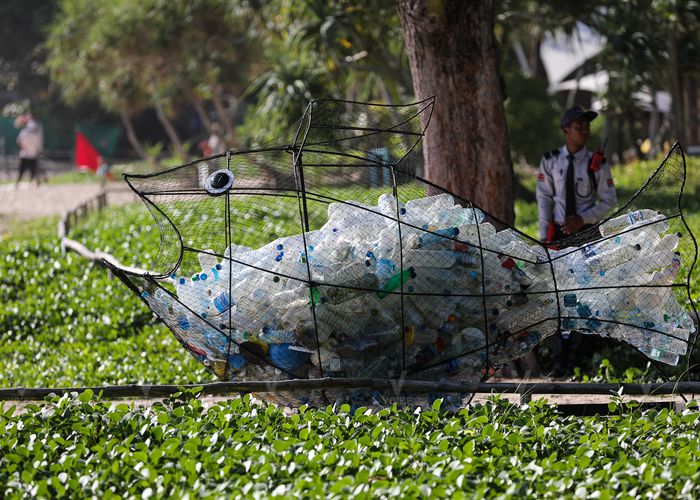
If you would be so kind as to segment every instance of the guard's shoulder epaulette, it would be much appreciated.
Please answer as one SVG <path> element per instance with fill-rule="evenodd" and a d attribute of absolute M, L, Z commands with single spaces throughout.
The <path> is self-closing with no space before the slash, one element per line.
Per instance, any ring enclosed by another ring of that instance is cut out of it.
<path fill-rule="evenodd" d="M 553 149 L 553 150 L 545 152 L 543 156 L 544 156 L 544 159 L 549 160 L 553 156 L 557 156 L 560 154 L 560 150 L 558 149 Z"/>

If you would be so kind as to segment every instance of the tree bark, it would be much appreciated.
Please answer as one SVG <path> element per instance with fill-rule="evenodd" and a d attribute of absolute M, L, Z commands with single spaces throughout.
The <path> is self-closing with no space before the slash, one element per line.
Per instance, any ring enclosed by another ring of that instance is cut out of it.
<path fill-rule="evenodd" d="M 216 86 L 212 95 L 212 101 L 220 121 L 222 127 L 224 131 L 224 135 L 227 149 L 232 148 L 237 148 L 239 144 L 235 131 L 235 128 L 225 109 L 223 102 L 223 91 L 221 86 Z"/>
<path fill-rule="evenodd" d="M 197 96 L 194 92 L 191 92 L 189 97 L 194 109 L 205 127 L 205 128 L 210 135 L 212 132 L 212 123 L 205 109 L 201 98 Z"/>
<path fill-rule="evenodd" d="M 158 119 L 162 125 L 172 144 L 175 151 L 183 161 L 187 161 L 188 157 L 189 156 L 185 150 L 177 132 L 167 116 L 163 107 L 159 99 L 154 99 L 154 106 L 156 113 Z"/>
<path fill-rule="evenodd" d="M 148 156 L 141 143 L 135 133 L 130 117 L 129 109 L 127 104 L 122 103 L 119 110 L 121 120 L 126 132 L 127 138 L 130 144 L 139 157 L 144 161 L 148 161 Z"/>
<path fill-rule="evenodd" d="M 681 73 L 679 70 L 678 57 L 677 24 L 673 22 L 672 30 L 668 40 L 669 48 L 669 65 L 668 70 L 672 103 L 673 120 L 672 123 L 676 138 L 680 142 L 683 147 L 687 146 L 685 109 L 683 101 L 683 83 Z"/>
<path fill-rule="evenodd" d="M 508 144 L 503 101 L 503 90 L 498 68 L 498 48 L 494 33 L 494 18 L 492 1 L 436 0 L 398 0 L 398 9 L 402 24 L 416 99 L 421 100 L 435 95 L 435 107 L 424 140 L 425 175 L 427 179 L 459 196 L 470 200 L 499 219 L 510 224 L 514 223 L 513 171 Z"/>

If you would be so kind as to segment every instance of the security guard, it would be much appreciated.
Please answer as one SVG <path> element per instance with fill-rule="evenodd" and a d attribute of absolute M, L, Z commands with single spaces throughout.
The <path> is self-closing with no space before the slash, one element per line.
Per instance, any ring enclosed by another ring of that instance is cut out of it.
<path fill-rule="evenodd" d="M 602 150 L 592 152 L 585 147 L 590 133 L 590 122 L 597 117 L 597 113 L 578 106 L 565 110 L 559 121 L 565 137 L 565 145 L 545 154 L 541 161 L 536 193 L 539 216 L 539 235 L 542 242 L 552 243 L 583 231 L 598 221 L 616 205 L 617 198 L 613 180 Z M 550 349 L 553 362 L 552 376 L 560 377 L 571 373 L 575 363 L 575 358 L 583 337 L 579 332 L 560 332 L 548 338 L 547 343 Z"/>
<path fill-rule="evenodd" d="M 590 122 L 598 116 L 596 112 L 576 106 L 565 111 L 561 117 L 560 122 L 565 138 L 565 145 L 558 149 L 545 153 L 541 161 L 536 192 L 539 216 L 539 235 L 541 241 L 551 243 L 582 231 L 594 224 L 615 206 L 617 200 L 616 191 L 609 167 L 601 150 L 594 152 L 588 150 L 585 146 L 590 134 Z"/>

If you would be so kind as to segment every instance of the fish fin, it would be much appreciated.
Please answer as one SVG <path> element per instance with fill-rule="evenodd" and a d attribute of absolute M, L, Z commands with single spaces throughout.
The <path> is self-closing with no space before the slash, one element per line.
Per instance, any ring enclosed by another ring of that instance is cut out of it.
<path fill-rule="evenodd" d="M 380 163 L 389 164 L 396 164 L 412 151 L 420 141 L 429 122 L 434 104 L 434 96 L 419 102 L 405 105 L 383 105 L 325 99 L 314 100 L 308 106 L 300 123 L 293 147 L 301 149 L 306 158 L 309 154 L 319 156 L 342 155 L 344 163 L 352 165 L 355 157 L 358 163 L 376 158 L 378 149 L 390 147 L 390 158 Z M 305 165 L 315 162 L 304 159 Z"/>

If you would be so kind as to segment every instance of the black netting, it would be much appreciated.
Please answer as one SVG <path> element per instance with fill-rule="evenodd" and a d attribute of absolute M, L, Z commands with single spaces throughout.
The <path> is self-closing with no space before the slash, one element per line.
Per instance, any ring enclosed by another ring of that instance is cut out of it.
<path fill-rule="evenodd" d="M 127 181 L 148 205 L 161 229 L 161 249 L 150 274 L 141 275 L 114 269 L 173 332 L 182 345 L 223 380 L 269 380 L 328 377 L 417 379 L 432 381 L 472 382 L 485 379 L 497 368 L 517 358 L 561 329 L 607 336 L 628 343 L 656 361 L 676 366 L 694 342 L 695 328 L 690 316 L 679 303 L 690 303 L 688 276 L 696 258 L 696 243 L 683 219 L 679 204 L 686 164 L 677 145 L 649 181 L 623 208 L 597 226 L 549 248 L 454 195 L 421 179 L 420 139 L 432 111 L 433 100 L 405 106 L 384 106 L 324 100 L 311 103 L 293 139 L 279 146 L 216 156 L 153 175 L 127 177 Z M 340 396 L 360 403 L 391 400 L 393 396 L 360 389 L 347 392 L 319 391 L 282 400 L 289 402 L 323 402 Z"/>

